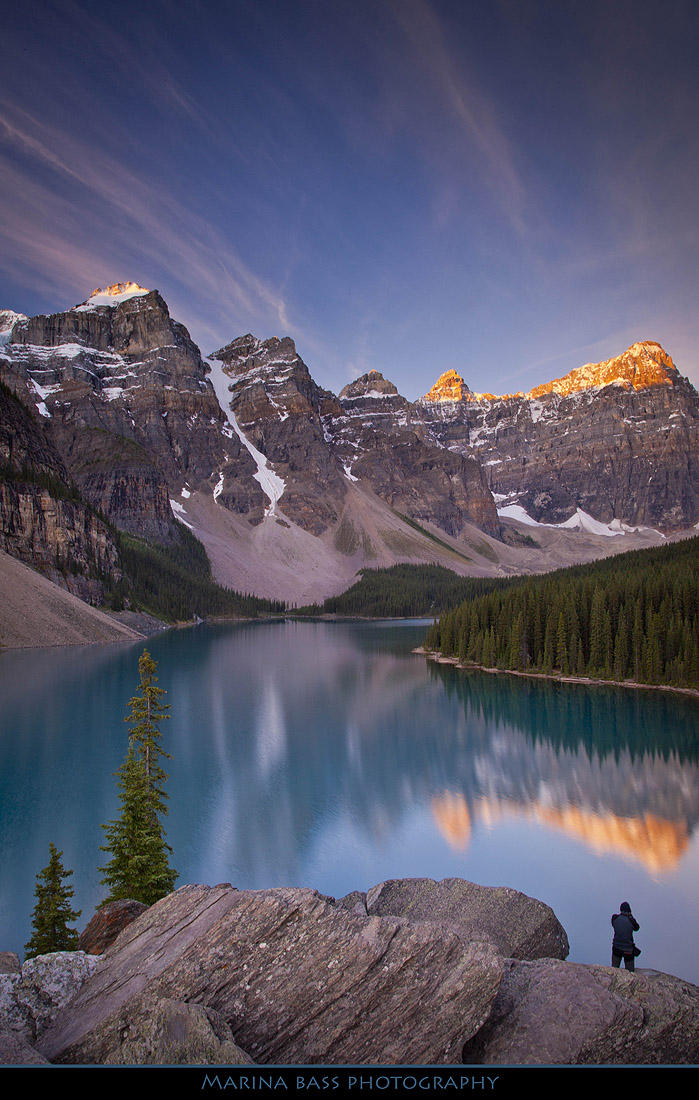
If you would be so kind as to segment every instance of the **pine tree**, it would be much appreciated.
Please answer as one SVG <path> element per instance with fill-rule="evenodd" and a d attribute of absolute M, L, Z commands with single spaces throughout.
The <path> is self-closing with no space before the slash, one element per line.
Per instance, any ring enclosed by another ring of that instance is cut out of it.
<path fill-rule="evenodd" d="M 60 951 L 77 951 L 79 938 L 76 930 L 67 927 L 68 923 L 78 919 L 82 911 L 74 911 L 69 904 L 74 894 L 73 888 L 63 884 L 63 880 L 73 874 L 72 870 L 65 870 L 61 862 L 62 852 L 57 851 L 53 843 L 50 843 L 50 862 L 37 876 L 36 894 L 37 902 L 32 917 L 33 936 L 25 946 L 25 958 L 29 959 L 39 955 Z"/>
<path fill-rule="evenodd" d="M 100 870 L 105 874 L 102 883 L 111 889 L 104 903 L 125 898 L 137 900 L 149 905 L 173 891 L 178 873 L 169 867 L 168 854 L 173 852 L 166 842 L 160 818 L 167 813 L 165 783 L 167 776 L 159 763 L 160 757 L 170 757 L 161 749 L 159 723 L 169 716 L 163 712 L 170 708 L 160 702 L 165 690 L 157 687 L 156 664 L 145 649 L 139 661 L 140 682 L 139 691 L 129 702 L 130 711 L 125 720 L 131 726 L 127 755 L 117 774 L 117 784 L 122 810 L 120 817 L 103 826 L 107 842 L 100 850 L 111 853 L 111 860 Z"/>

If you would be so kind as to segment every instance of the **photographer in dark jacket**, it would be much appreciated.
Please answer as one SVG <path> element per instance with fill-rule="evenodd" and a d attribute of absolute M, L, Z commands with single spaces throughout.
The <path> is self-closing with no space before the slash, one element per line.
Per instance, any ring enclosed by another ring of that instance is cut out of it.
<path fill-rule="evenodd" d="M 622 902 L 620 906 L 620 912 L 612 916 L 611 921 L 614 931 L 612 950 L 612 967 L 619 968 L 623 957 L 626 969 L 631 971 L 635 970 L 635 957 L 640 954 L 640 950 L 634 944 L 633 933 L 639 930 L 639 925 L 631 913 L 631 908 L 628 902 Z"/>

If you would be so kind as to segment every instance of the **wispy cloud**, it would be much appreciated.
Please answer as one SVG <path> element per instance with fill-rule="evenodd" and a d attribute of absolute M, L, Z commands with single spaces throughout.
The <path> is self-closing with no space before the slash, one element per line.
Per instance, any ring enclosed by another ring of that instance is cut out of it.
<path fill-rule="evenodd" d="M 118 107 L 121 93 L 135 92 L 150 103 L 159 104 L 164 113 L 181 117 L 194 124 L 209 138 L 215 137 L 215 128 L 210 111 L 178 78 L 182 61 L 182 52 L 172 50 L 168 34 L 163 32 L 163 27 L 170 28 L 179 20 L 186 20 L 193 41 L 199 28 L 191 11 L 193 4 L 175 6 L 165 5 L 159 16 L 156 10 L 154 19 L 139 21 L 138 44 L 134 42 L 130 21 L 122 22 L 115 20 L 113 9 L 73 0 L 61 0 L 61 22 L 79 37 L 84 51 L 93 62 L 97 59 L 113 73 L 114 104 Z M 66 86 L 65 72 L 60 70 L 55 77 L 63 82 L 60 92 L 62 99 L 73 98 L 77 108 L 85 94 L 85 88 L 77 77 L 75 86 Z M 202 10 L 197 14 L 200 21 L 210 22 L 211 14 Z M 149 6 L 152 12 L 163 5 L 151 0 Z M 52 74 L 47 72 L 45 79 L 46 86 L 51 88 Z"/>
<path fill-rule="evenodd" d="M 432 6 L 425 0 L 388 0 L 389 5 L 411 49 L 411 67 L 435 88 L 457 128 L 460 138 L 470 149 L 476 173 L 483 175 L 497 197 L 502 210 L 515 232 L 522 237 L 527 235 L 526 206 L 526 190 L 515 165 L 515 151 L 499 120 L 495 106 L 466 67 L 464 60 L 448 42 L 446 30 Z"/>
<path fill-rule="evenodd" d="M 6 183 L 5 218 L 1 226 L 6 248 L 16 255 L 21 249 L 24 265 L 35 264 L 37 277 L 52 263 L 74 284 L 88 284 L 87 272 L 104 267 L 104 252 L 140 257 L 142 263 L 158 271 L 168 266 L 176 277 L 191 288 L 195 300 L 206 298 L 208 315 L 229 323 L 233 310 L 253 319 L 273 316 L 286 333 L 295 329 L 285 300 L 275 287 L 259 276 L 223 238 L 219 228 L 101 150 L 88 147 L 71 134 L 49 127 L 14 104 L 0 103 L 0 129 L 10 147 L 21 154 L 15 163 L 10 156 L 0 157 L 0 165 Z M 114 225 L 126 220 L 131 228 L 129 243 L 123 250 L 113 245 Z M 77 189 L 69 206 L 50 180 L 53 174 Z M 70 229 L 79 239 L 69 237 L 66 222 L 70 211 L 80 211 L 81 217 L 70 216 Z"/>

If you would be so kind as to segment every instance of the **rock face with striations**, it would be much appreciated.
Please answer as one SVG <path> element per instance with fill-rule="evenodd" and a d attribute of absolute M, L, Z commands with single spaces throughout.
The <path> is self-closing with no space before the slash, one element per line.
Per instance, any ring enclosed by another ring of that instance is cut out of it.
<path fill-rule="evenodd" d="M 51 561 L 77 564 L 71 580 L 63 565 L 57 571 L 80 597 L 96 602 L 105 586 L 99 575 L 115 579 L 116 558 L 96 511 L 124 531 L 161 542 L 179 541 L 175 517 L 191 527 L 208 548 L 217 578 L 227 585 L 279 597 L 282 581 L 296 592 L 299 554 L 327 594 L 366 565 L 433 560 L 433 554 L 483 573 L 518 571 L 519 562 L 484 540 L 473 540 L 473 526 L 512 547 L 530 546 L 522 568 L 535 571 L 597 551 L 598 536 L 641 525 L 672 532 L 699 522 L 699 397 L 659 345 L 648 341 L 605 363 L 591 364 L 522 395 L 473 394 L 458 373 L 448 370 L 422 400 L 410 403 L 378 370 L 363 374 L 336 396 L 316 384 L 290 338 L 261 340 L 249 334 L 234 340 L 204 361 L 183 325 L 174 320 L 159 292 L 121 283 L 93 293 L 85 302 L 61 313 L 31 317 L 0 310 L 0 378 L 30 412 L 34 427 L 3 399 L 0 426 L 6 485 L 0 505 L 2 547 L 53 575 Z M 592 540 L 547 535 L 543 548 L 505 525 L 511 519 L 591 528 L 584 514 L 593 516 Z M 467 555 L 438 538 L 440 532 L 471 547 Z M 62 492 L 46 491 L 45 475 L 59 480 Z"/>
<path fill-rule="evenodd" d="M 169 500 L 187 482 L 193 487 L 211 483 L 215 472 L 232 464 L 241 481 L 250 480 L 255 464 L 231 432 L 206 375 L 207 370 L 185 327 L 172 319 L 160 294 L 129 283 L 96 290 L 87 301 L 63 313 L 15 320 L 0 349 L 1 379 L 46 421 L 46 431 L 84 497 L 123 529 L 148 537 L 169 538 L 173 521 Z"/>
<path fill-rule="evenodd" d="M 699 989 L 676 977 L 642 969 L 633 974 L 606 966 L 574 964 L 542 953 L 567 953 L 567 937 L 549 907 L 514 890 L 481 887 L 461 880 L 392 880 L 336 901 L 307 889 L 238 891 L 229 886 L 186 886 L 142 912 L 98 961 L 82 954 L 46 956 L 27 965 L 27 982 L 16 964 L 0 977 L 0 1032 L 31 1039 L 40 1032 L 32 1057 L 56 1063 L 113 1064 L 465 1064 L 684 1064 L 699 1061 Z M 53 1002 L 50 1012 L 37 1027 L 27 1018 L 25 988 L 34 1004 Z M 78 994 L 66 1005 L 65 989 L 74 989 L 81 966 Z M 41 974 L 48 976 L 46 997 L 36 982 Z M 23 1056 L 1 1041 L 13 1060 Z"/>
<path fill-rule="evenodd" d="M 258 1064 L 440 1064 L 458 1062 L 463 1041 L 475 1034 L 487 1018 L 502 977 L 503 963 L 490 944 L 465 940 L 458 932 L 427 924 L 411 924 L 398 918 L 355 916 L 309 889 L 283 889 L 239 892 L 229 887 L 188 886 L 156 904 L 125 931 L 106 955 L 93 979 L 85 983 L 71 1007 L 41 1041 L 37 1049 L 52 1061 L 102 1063 L 117 1061 L 129 1023 L 152 1011 L 163 998 L 211 1007 L 229 1025 L 236 1043 Z"/>
<path fill-rule="evenodd" d="M 375 370 L 344 388 L 338 398 L 317 386 L 290 338 L 264 340 L 249 335 L 239 338 L 209 357 L 220 362 L 231 381 L 231 409 L 250 442 L 265 456 L 284 483 L 281 512 L 314 535 L 322 534 L 340 516 L 348 481 L 361 482 L 398 512 L 415 521 L 430 523 L 456 537 L 469 521 L 497 538 L 499 526 L 493 499 L 478 461 L 448 451 L 417 416 L 415 407 L 398 393 L 396 387 Z"/>
<path fill-rule="evenodd" d="M 11 392 L 0 386 L 0 549 L 41 571 L 53 581 L 87 602 L 101 603 L 104 587 L 100 577 L 119 579 L 118 553 L 109 527 L 74 493 L 66 466 L 43 426 Z"/>
<path fill-rule="evenodd" d="M 499 537 L 499 524 L 492 496 L 480 465 L 473 457 L 455 453 L 447 449 L 423 421 L 416 406 L 398 394 L 396 387 L 376 371 L 371 371 L 344 388 L 339 395 L 340 410 L 327 418 L 326 429 L 348 477 L 368 482 L 376 493 L 396 510 L 415 521 L 431 523 L 453 536 L 458 536 L 466 523 L 470 522 L 495 537 Z"/>
<path fill-rule="evenodd" d="M 221 364 L 229 382 L 229 404 L 240 427 L 249 441 L 272 466 L 275 474 L 283 483 L 283 498 L 279 505 L 286 517 L 314 535 L 320 535 L 339 518 L 345 494 L 345 481 L 324 437 L 323 418 L 337 403 L 333 394 L 322 389 L 314 382 L 306 365 L 297 353 L 292 338 L 260 340 L 249 334 L 238 338 L 212 354 L 210 359 Z"/>
<path fill-rule="evenodd" d="M 699 988 L 670 975 L 648 970 L 629 972 L 605 966 L 564 963 L 549 959 L 532 962 L 509 961 L 490 1018 L 478 1035 L 464 1044 L 463 1061 L 475 1064 L 563 1064 L 568 1065 L 623 1064 L 696 1064 L 699 1059 Z"/>
<path fill-rule="evenodd" d="M 624 354 L 601 363 L 587 365 L 525 393 L 503 396 L 472 393 L 454 370 L 445 373 L 419 403 L 426 423 L 448 448 L 477 456 L 485 466 L 491 489 L 512 504 L 520 504 L 535 521 L 561 524 L 579 508 L 605 524 L 615 520 L 628 525 L 646 525 L 666 530 L 687 528 L 699 521 L 699 398 L 688 380 L 680 376 L 669 355 L 654 341 L 634 343 Z"/>

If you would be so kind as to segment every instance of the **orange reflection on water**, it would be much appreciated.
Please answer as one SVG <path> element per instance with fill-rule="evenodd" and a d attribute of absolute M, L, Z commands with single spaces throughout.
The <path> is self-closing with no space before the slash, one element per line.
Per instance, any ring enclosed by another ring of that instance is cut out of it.
<path fill-rule="evenodd" d="M 689 838 L 686 824 L 665 819 L 649 813 L 637 818 L 624 817 L 611 813 L 601 814 L 574 806 L 559 808 L 534 804 L 525 806 L 508 799 L 480 798 L 470 810 L 464 794 L 447 791 L 432 800 L 432 813 L 439 830 L 452 848 L 465 850 L 469 843 L 474 820 L 490 826 L 509 818 L 518 817 L 541 824 L 583 841 L 598 854 L 614 853 L 641 864 L 652 873 L 673 871 L 688 848 Z"/>
<path fill-rule="evenodd" d="M 468 845 L 471 833 L 471 815 L 465 798 L 462 794 L 446 792 L 441 796 L 432 800 L 432 813 L 440 831 L 452 848 L 465 850 Z"/>

